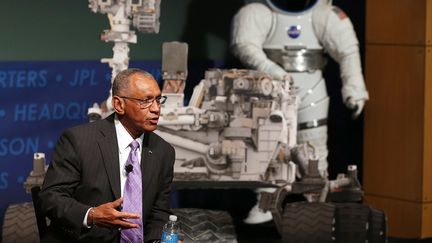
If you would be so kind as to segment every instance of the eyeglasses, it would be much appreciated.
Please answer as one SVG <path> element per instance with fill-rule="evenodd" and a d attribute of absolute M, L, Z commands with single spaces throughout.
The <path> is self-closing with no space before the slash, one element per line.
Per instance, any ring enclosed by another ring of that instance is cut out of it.
<path fill-rule="evenodd" d="M 153 103 L 155 100 L 157 104 L 160 105 L 165 103 L 167 99 L 167 96 L 148 97 L 144 99 L 132 98 L 134 97 L 118 96 L 121 98 L 133 100 L 137 101 L 140 109 L 144 109 L 150 107 Z"/>

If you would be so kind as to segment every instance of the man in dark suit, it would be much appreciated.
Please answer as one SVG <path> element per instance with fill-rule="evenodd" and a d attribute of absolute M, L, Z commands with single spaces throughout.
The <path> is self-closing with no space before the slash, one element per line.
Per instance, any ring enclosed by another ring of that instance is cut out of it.
<path fill-rule="evenodd" d="M 66 130 L 61 136 L 54 150 L 41 192 L 39 193 L 40 205 L 44 213 L 51 221 L 48 232 L 44 236 L 43 242 L 159 242 L 163 225 L 169 218 L 169 201 L 175 156 L 174 148 L 153 132 L 156 128 L 160 112 L 160 106 L 165 100 L 155 79 L 148 73 L 139 69 L 129 69 L 119 73 L 114 80 L 112 104 L 116 112 L 105 119 Z M 127 189 L 132 177 L 135 173 L 140 173 L 138 178 L 142 183 L 136 183 Z M 134 209 L 126 212 L 125 205 L 134 206 L 142 204 L 142 206 Z M 138 164 L 130 164 L 134 155 Z M 128 239 L 127 233 L 135 235 Z M 132 148 L 132 142 L 138 146 Z"/>

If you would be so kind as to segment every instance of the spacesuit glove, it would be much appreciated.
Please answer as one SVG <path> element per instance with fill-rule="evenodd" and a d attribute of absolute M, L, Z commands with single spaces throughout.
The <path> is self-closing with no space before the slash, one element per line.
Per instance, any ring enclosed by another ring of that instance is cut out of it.
<path fill-rule="evenodd" d="M 355 100 L 349 97 L 346 103 L 346 104 L 349 109 L 353 110 L 353 112 L 351 116 L 352 119 L 357 119 L 360 115 L 363 109 L 365 104 L 365 100 L 363 99 Z"/>

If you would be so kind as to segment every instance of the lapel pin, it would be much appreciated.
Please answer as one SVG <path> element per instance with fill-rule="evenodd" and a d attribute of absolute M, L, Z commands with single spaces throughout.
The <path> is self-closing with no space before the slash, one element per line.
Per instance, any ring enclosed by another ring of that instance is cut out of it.
<path fill-rule="evenodd" d="M 152 154 L 152 151 L 150 150 L 147 152 L 150 154 Z"/>

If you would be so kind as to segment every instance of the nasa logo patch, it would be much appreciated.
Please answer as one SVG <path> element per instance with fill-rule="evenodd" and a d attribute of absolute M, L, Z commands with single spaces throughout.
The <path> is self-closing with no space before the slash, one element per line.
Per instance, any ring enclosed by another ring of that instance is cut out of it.
<path fill-rule="evenodd" d="M 291 38 L 295 39 L 299 37 L 301 33 L 301 26 L 299 25 L 292 25 L 292 27 L 291 25 L 287 31 L 288 36 Z"/>

